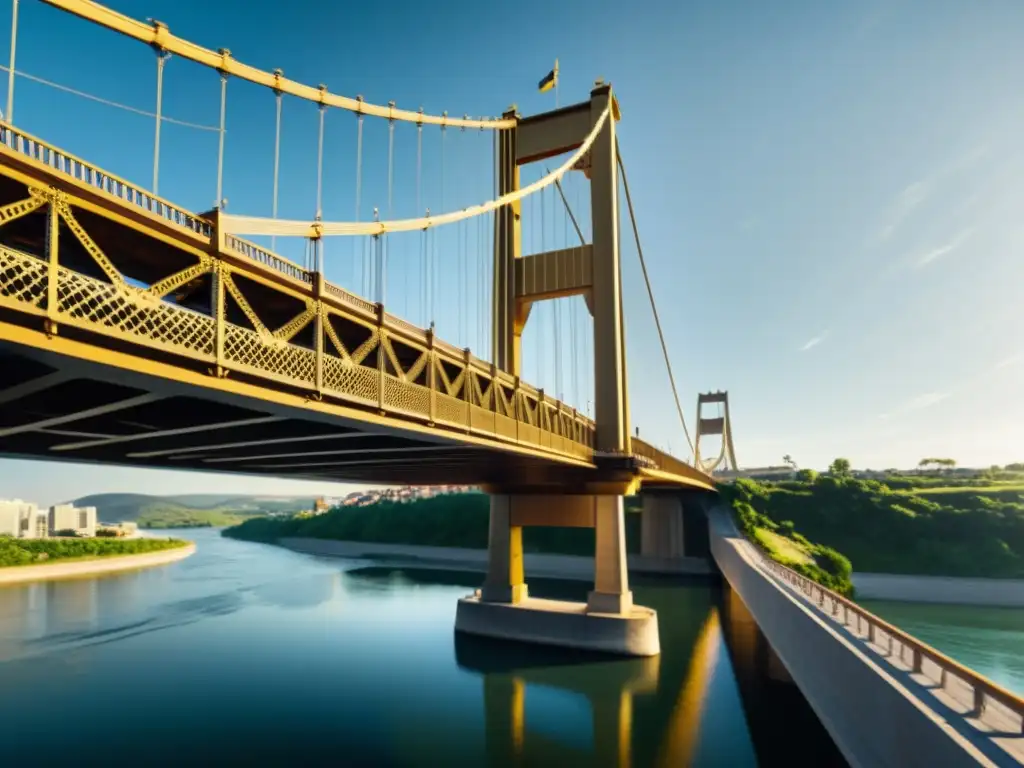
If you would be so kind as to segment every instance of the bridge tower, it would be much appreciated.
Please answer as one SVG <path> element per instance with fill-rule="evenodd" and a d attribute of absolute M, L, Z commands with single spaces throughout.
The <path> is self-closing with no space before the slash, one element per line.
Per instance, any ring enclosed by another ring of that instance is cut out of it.
<path fill-rule="evenodd" d="M 734 449 L 729 412 L 728 392 L 721 391 L 710 393 L 703 393 L 698 395 L 696 437 L 694 442 L 695 466 L 709 473 L 719 470 L 738 470 Z M 703 459 L 701 452 L 701 439 L 706 436 L 721 436 L 721 445 L 718 456 L 713 459 Z M 707 418 L 704 415 L 704 406 L 716 404 L 720 406 L 718 415 Z"/>
<path fill-rule="evenodd" d="M 581 470 L 574 480 L 561 475 L 524 477 L 515 483 L 485 488 L 490 495 L 489 571 L 479 597 L 460 601 L 456 627 L 472 633 L 539 640 L 531 631 L 547 633 L 541 641 L 647 656 L 659 653 L 656 613 L 634 605 L 628 583 L 623 496 L 637 489 L 635 474 L 626 470 L 630 438 L 619 247 L 618 158 L 615 126 L 620 114 L 611 86 L 598 80 L 589 101 L 522 119 L 512 107 L 503 117 L 516 120 L 515 126 L 499 131 L 497 156 L 499 195 L 519 190 L 521 166 L 579 149 L 594 130 L 598 131 L 580 168 L 589 179 L 591 191 L 592 242 L 581 247 L 522 256 L 521 207 L 517 201 L 500 208 L 495 220 L 492 342 L 495 366 L 519 380 L 522 363 L 522 335 L 535 302 L 582 294 L 593 318 L 595 397 L 595 470 Z M 552 610 L 528 599 L 523 566 L 522 527 L 526 525 L 595 528 L 595 581 L 584 611 Z M 523 607 L 523 611 L 508 611 L 509 605 Z"/>

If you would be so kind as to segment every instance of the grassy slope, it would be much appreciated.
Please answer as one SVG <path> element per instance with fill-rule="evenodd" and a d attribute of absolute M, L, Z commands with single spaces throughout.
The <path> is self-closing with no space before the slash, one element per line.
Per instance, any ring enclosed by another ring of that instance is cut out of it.
<path fill-rule="evenodd" d="M 1024 496 L 1019 479 L 981 484 L 966 482 L 894 490 L 877 481 L 844 480 L 824 477 L 812 484 L 790 482 L 754 484 L 752 506 L 774 525 L 787 525 L 811 539 L 841 551 L 857 571 L 974 577 L 1024 578 Z"/>
<path fill-rule="evenodd" d="M 740 530 L 774 560 L 841 594 L 852 597 L 854 592 L 851 576 L 852 566 L 849 560 L 840 552 L 815 540 L 811 541 L 796 530 L 791 521 L 782 522 L 775 520 L 763 510 L 770 505 L 771 491 L 766 485 L 746 479 L 718 487 L 722 496 L 731 506 Z"/>

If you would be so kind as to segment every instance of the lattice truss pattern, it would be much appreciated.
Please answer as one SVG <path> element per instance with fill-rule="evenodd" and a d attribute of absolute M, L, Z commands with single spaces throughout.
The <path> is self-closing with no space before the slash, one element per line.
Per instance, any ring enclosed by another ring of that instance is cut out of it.
<path fill-rule="evenodd" d="M 65 324 L 205 363 L 218 375 L 233 371 L 305 390 L 320 398 L 333 398 L 427 422 L 532 445 L 583 458 L 591 458 L 594 423 L 512 377 L 422 331 L 384 314 L 378 307 L 329 285 L 318 291 L 313 276 L 297 267 L 285 274 L 290 280 L 276 280 L 275 256 L 236 238 L 229 238 L 232 251 L 258 253 L 251 270 L 221 258 L 220 252 L 196 255 L 196 263 L 143 288 L 129 283 L 74 215 L 76 199 L 57 189 L 29 187 L 29 197 L 0 208 L 0 227 L 45 207 L 47 214 L 46 259 L 0 245 L 0 306 L 43 317 L 50 332 Z M 270 330 L 240 285 L 255 281 L 300 303 L 304 308 L 281 327 Z M 74 272 L 59 263 L 61 222 L 99 268 L 106 280 Z M 169 298 L 175 291 L 209 274 L 215 293 L 210 315 L 178 305 Z M 245 327 L 226 321 L 228 304 L 237 308 L 252 327 Z M 295 337 L 314 324 L 311 347 L 295 343 Z"/>

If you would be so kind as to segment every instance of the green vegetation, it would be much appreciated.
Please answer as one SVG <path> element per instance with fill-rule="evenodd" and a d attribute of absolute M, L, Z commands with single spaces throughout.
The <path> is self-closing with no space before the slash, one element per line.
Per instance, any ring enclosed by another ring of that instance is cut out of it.
<path fill-rule="evenodd" d="M 334 509 L 322 515 L 299 515 L 287 518 L 253 518 L 222 532 L 226 537 L 270 543 L 286 537 L 302 537 L 377 543 L 483 549 L 487 546 L 489 511 L 488 496 L 478 493 L 440 496 L 403 503 L 383 502 L 367 507 Z M 592 556 L 594 551 L 594 533 L 592 529 L 568 528 L 525 528 L 523 535 L 524 551 Z M 627 544 L 630 551 L 639 551 L 640 529 L 639 514 L 626 514 Z"/>
<path fill-rule="evenodd" d="M 98 494 L 78 499 L 73 502 L 78 507 L 96 506 L 100 520 L 108 522 L 136 521 L 140 528 L 165 529 L 192 527 L 212 527 L 236 525 L 251 517 L 274 512 L 294 512 L 312 507 L 314 499 L 310 498 L 239 496 L 196 494 L 163 497 L 140 494 Z"/>
<path fill-rule="evenodd" d="M 852 597 L 854 589 L 851 579 L 852 567 L 848 559 L 831 547 L 814 543 L 796 531 L 794 523 L 790 520 L 779 521 L 757 509 L 767 507 L 772 493 L 767 486 L 748 479 L 739 479 L 732 484 L 720 486 L 720 492 L 731 503 L 739 526 L 744 534 L 776 561 L 840 594 Z"/>
<path fill-rule="evenodd" d="M 190 543 L 182 540 L 149 538 L 135 539 L 79 538 L 43 539 L 17 539 L 6 536 L 0 536 L 0 567 L 31 565 L 74 559 L 78 560 L 148 553 L 181 547 Z"/>
<path fill-rule="evenodd" d="M 951 477 L 895 476 L 882 480 L 860 480 L 842 472 L 803 480 L 760 483 L 745 479 L 724 487 L 748 536 L 756 540 L 759 527 L 798 542 L 810 540 L 843 553 L 858 571 L 869 572 L 1001 578 L 1024 578 L 1024 485 L 1017 477 L 1002 482 L 986 477 Z M 814 561 L 829 571 L 812 548 Z"/>

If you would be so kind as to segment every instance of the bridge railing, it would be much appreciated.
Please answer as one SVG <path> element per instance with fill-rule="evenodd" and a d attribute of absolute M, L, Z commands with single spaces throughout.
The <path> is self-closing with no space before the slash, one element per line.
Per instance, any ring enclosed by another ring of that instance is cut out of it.
<path fill-rule="evenodd" d="M 774 560 L 755 546 L 765 568 L 791 586 L 805 599 L 872 646 L 885 648 L 890 660 L 895 658 L 908 667 L 910 672 L 923 675 L 936 682 L 941 690 L 958 687 L 970 698 L 971 716 L 981 717 L 990 703 L 996 703 L 1004 710 L 1020 718 L 1019 731 L 1024 735 L 1024 698 L 1020 697 L 875 615 L 861 606 Z M 950 678 L 960 682 L 957 687 Z"/>
<path fill-rule="evenodd" d="M 145 211 L 177 226 L 208 238 L 212 232 L 210 223 L 162 198 L 153 195 L 142 188 L 103 170 L 71 154 L 57 148 L 4 122 L 0 122 L 0 144 L 16 153 Z"/>
<path fill-rule="evenodd" d="M 313 273 L 276 254 L 253 243 L 243 240 L 227 233 L 223 238 L 226 247 L 241 254 L 254 261 L 263 264 L 271 269 L 301 282 L 311 285 L 313 284 Z"/>

